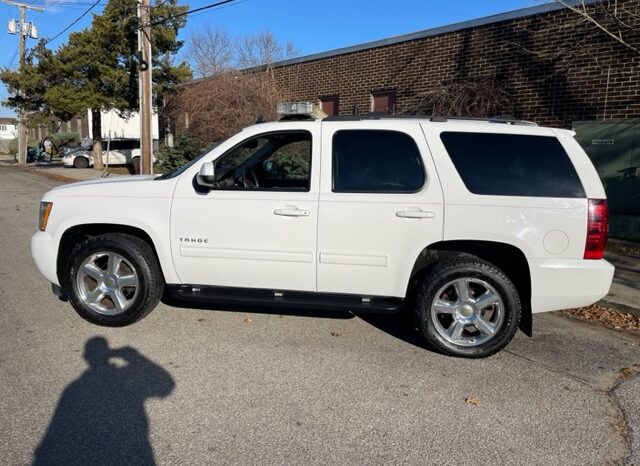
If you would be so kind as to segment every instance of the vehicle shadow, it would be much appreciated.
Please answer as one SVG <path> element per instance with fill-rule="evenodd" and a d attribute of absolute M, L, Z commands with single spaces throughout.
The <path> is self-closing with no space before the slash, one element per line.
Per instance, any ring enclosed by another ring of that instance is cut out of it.
<path fill-rule="evenodd" d="M 166 397 L 174 390 L 175 382 L 168 372 L 148 359 L 132 347 L 109 348 L 107 340 L 101 337 L 94 337 L 87 341 L 83 356 L 90 366 L 80 377 L 67 386 L 61 396 L 52 419 L 42 440 L 35 451 L 33 465 L 106 465 L 125 464 L 154 465 L 155 461 L 151 444 L 148 437 L 149 425 L 144 406 L 145 399 L 152 397 Z"/>
<path fill-rule="evenodd" d="M 163 303 L 169 306 L 178 308 L 220 311 L 237 312 L 246 312 L 260 314 L 266 314 L 308 317 L 338 319 L 351 319 L 355 317 L 350 311 L 314 309 L 306 309 L 299 307 L 295 307 L 272 305 L 255 305 L 239 303 L 233 303 L 221 301 L 217 302 L 203 302 L 186 300 L 167 294 L 161 299 Z"/>
<path fill-rule="evenodd" d="M 251 305 L 239 303 L 226 303 L 222 302 L 214 303 L 182 300 L 174 296 L 166 294 L 161 300 L 165 305 L 186 309 L 217 310 L 233 312 L 246 312 L 260 314 L 269 314 L 318 318 L 340 319 L 345 320 L 357 317 L 379 330 L 414 346 L 433 352 L 435 350 L 427 345 L 420 337 L 414 326 L 413 321 L 409 313 L 405 312 L 400 312 L 392 314 L 385 314 L 365 313 L 357 311 L 325 310 L 318 310 L 271 305 Z"/>
<path fill-rule="evenodd" d="M 437 352 L 435 349 L 428 346 L 420 336 L 414 325 L 411 315 L 406 312 L 402 312 L 395 314 L 373 314 L 357 313 L 355 315 L 370 325 L 396 338 L 416 347 L 432 352 Z"/>

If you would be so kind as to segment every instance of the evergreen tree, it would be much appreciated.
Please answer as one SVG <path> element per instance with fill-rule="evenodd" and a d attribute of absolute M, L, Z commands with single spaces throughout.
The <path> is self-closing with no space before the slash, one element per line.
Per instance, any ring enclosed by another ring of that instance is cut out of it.
<path fill-rule="evenodd" d="M 138 108 L 138 21 L 136 16 L 137 0 L 109 0 L 102 13 L 93 16 L 92 27 L 69 35 L 69 40 L 54 53 L 45 48 L 46 42 L 41 42 L 28 65 L 17 71 L 5 70 L 0 74 L 0 78 L 17 96 L 7 101 L 7 105 L 33 112 L 45 112 L 67 121 L 73 115 L 90 110 L 92 115 L 94 168 L 102 169 L 101 142 L 102 128 L 101 111 L 114 109 L 125 117 Z M 189 67 L 184 63 L 175 66 L 171 59 L 183 45 L 177 38 L 178 32 L 186 23 L 186 16 L 174 17 L 186 11 L 187 7 L 163 0 L 157 0 L 156 5 L 151 8 L 151 20 L 153 25 L 151 34 L 154 95 L 159 94 L 190 78 L 191 74 Z"/>

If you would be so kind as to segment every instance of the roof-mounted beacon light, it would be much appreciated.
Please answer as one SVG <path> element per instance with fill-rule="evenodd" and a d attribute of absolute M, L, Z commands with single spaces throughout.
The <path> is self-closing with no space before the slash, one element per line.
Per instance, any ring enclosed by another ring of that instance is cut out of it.
<path fill-rule="evenodd" d="M 307 101 L 303 101 L 301 102 L 280 102 L 277 106 L 277 112 L 281 117 L 282 120 L 300 119 L 321 119 L 327 116 L 324 112 L 317 107 L 314 103 Z"/>

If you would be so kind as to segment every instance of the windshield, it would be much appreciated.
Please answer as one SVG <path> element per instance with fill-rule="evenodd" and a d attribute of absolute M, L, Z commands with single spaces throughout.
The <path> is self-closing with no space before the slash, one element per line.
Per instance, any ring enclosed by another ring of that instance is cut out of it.
<path fill-rule="evenodd" d="M 174 178 L 180 175 L 189 168 L 196 163 L 203 157 L 209 153 L 212 149 L 208 149 L 186 164 L 179 168 L 175 170 L 161 175 L 155 178 L 155 180 L 159 180 L 168 179 Z"/>

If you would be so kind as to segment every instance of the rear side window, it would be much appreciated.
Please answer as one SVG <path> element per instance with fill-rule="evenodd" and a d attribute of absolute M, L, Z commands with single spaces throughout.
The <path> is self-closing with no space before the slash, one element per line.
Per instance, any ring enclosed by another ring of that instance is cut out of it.
<path fill-rule="evenodd" d="M 441 139 L 467 189 L 474 194 L 488 195 L 579 198 L 586 197 L 582 184 L 572 163 L 560 142 L 555 137 L 523 135 L 451 132 L 442 132 Z"/>
<path fill-rule="evenodd" d="M 417 146 L 413 138 L 402 132 L 383 130 L 342 130 L 335 133 L 333 139 L 333 192 L 388 193 L 413 193 L 419 191 L 425 183 L 425 173 L 421 157 Z"/>

